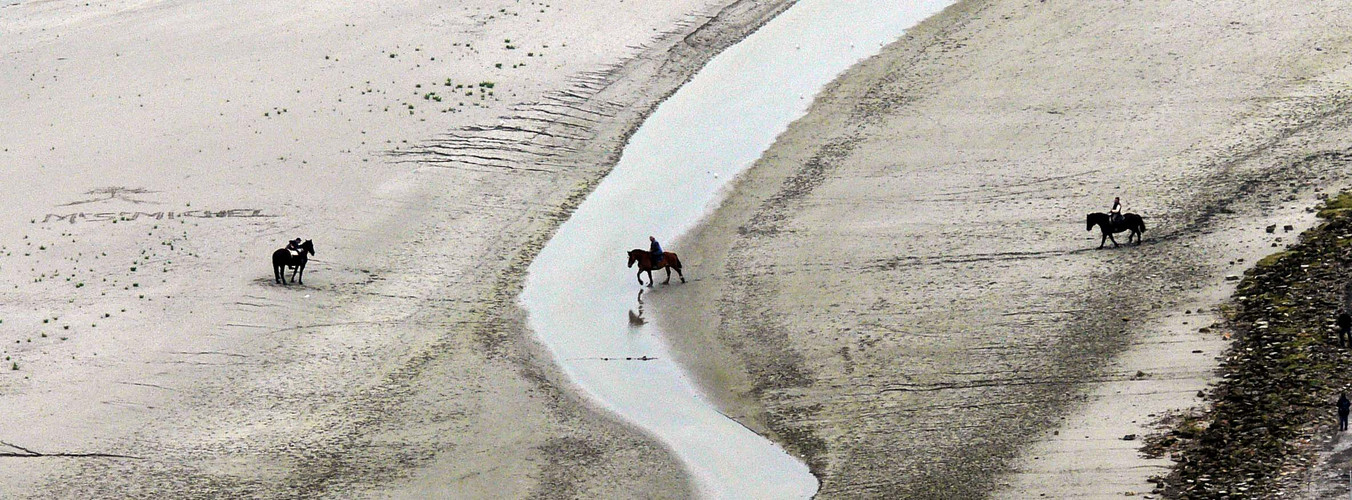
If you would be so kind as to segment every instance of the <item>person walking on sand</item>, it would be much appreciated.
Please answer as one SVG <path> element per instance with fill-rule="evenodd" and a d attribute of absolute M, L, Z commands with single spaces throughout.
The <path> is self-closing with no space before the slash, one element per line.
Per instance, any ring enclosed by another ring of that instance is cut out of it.
<path fill-rule="evenodd" d="M 1115 197 L 1113 203 L 1112 207 L 1109 212 L 1111 224 L 1115 227 L 1120 227 L 1123 218 L 1122 213 L 1122 205 L 1119 197 Z"/>
<path fill-rule="evenodd" d="M 662 249 L 656 238 L 650 235 L 650 257 L 652 261 L 651 266 L 655 269 L 659 268 L 663 258 L 664 254 Z"/>
<path fill-rule="evenodd" d="M 1339 422 L 1339 430 L 1344 431 L 1348 430 L 1348 425 L 1349 413 L 1352 413 L 1352 400 L 1349 400 L 1345 391 L 1341 394 L 1337 403 Z"/>
<path fill-rule="evenodd" d="M 1352 314 L 1350 314 L 1346 311 L 1342 311 L 1337 318 L 1338 338 L 1338 346 L 1343 347 L 1348 346 L 1349 338 L 1349 332 L 1352 331 Z"/>

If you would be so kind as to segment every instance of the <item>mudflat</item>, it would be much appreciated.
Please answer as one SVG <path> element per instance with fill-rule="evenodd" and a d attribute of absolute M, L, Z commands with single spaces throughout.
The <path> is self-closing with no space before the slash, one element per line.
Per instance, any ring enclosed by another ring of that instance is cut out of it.
<path fill-rule="evenodd" d="M 645 2 L 400 2 L 396 4 L 115 2 L 21 2 L 1 7 L 0 159 L 10 186 L 0 224 L 0 357 L 0 490 L 8 497 L 293 497 L 297 496 L 682 497 L 691 494 L 683 469 L 660 444 L 597 410 L 573 391 L 535 342 L 516 303 L 525 267 L 563 218 L 612 166 L 627 136 L 650 110 L 715 54 L 781 11 L 789 2 L 709 1 Z M 270 255 L 295 236 L 313 240 L 316 250 L 297 283 L 275 284 Z"/>
<path fill-rule="evenodd" d="M 1126 434 L 1144 434 L 1161 411 L 1194 405 L 1226 343 L 1218 333 L 1199 332 L 1234 282 L 1225 279 L 1296 233 L 1263 231 L 1273 222 L 1305 227 L 1318 188 L 1346 185 L 1352 47 L 1343 35 L 1350 13 L 1335 2 L 1110 3 L 1089 1 L 1024 2 L 962 1 L 839 78 L 741 179 L 700 227 L 667 249 L 680 253 L 691 283 L 660 288 L 647 298 L 665 332 L 689 332 L 671 340 L 730 414 L 802 455 L 822 481 L 822 497 L 961 498 L 988 497 L 1113 497 L 1151 491 L 1147 476 L 1167 472 L 1167 461 L 1141 459 Z M 1099 250 L 1100 234 L 1086 231 L 1086 214 L 1107 211 L 1115 195 L 1146 220 L 1144 243 Z"/>

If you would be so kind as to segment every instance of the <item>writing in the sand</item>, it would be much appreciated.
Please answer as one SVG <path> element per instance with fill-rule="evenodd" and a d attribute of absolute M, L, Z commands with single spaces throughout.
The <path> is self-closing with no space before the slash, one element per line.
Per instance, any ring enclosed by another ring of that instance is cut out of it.
<path fill-rule="evenodd" d="M 43 222 L 68 222 L 72 224 L 79 222 L 107 222 L 149 220 L 169 220 L 187 218 L 203 219 L 208 218 L 241 218 L 274 217 L 263 213 L 262 209 L 233 209 L 220 211 L 208 210 L 193 210 L 177 212 L 172 211 L 152 212 L 79 212 L 64 214 L 48 214 L 44 217 Z"/>

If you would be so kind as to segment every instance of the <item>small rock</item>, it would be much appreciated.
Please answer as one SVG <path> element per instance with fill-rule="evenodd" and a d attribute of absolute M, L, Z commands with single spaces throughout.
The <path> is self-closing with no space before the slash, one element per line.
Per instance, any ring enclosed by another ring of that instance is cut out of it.
<path fill-rule="evenodd" d="M 1274 223 L 1274 225 L 1270 225 L 1265 228 L 1266 233 L 1274 233 L 1277 227 Z"/>
<path fill-rule="evenodd" d="M 1285 232 L 1289 232 L 1295 229 L 1293 225 L 1284 225 L 1283 227 L 1283 231 Z"/>
<path fill-rule="evenodd" d="M 1127 441 L 1133 441 L 1137 439 L 1137 435 L 1135 434 L 1127 434 L 1122 437 L 1122 440 Z"/>
<path fill-rule="evenodd" d="M 1226 281 L 1236 281 L 1240 279 L 1239 275 L 1235 275 L 1231 274 L 1233 275 L 1226 275 L 1225 278 Z"/>

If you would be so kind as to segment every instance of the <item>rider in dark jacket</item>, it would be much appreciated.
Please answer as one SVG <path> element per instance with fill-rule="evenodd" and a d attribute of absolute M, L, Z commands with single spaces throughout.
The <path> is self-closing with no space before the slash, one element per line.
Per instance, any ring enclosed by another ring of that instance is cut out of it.
<path fill-rule="evenodd" d="M 1122 211 L 1122 205 L 1120 201 L 1120 197 L 1115 197 L 1112 207 L 1109 212 L 1111 224 L 1116 227 L 1120 226 L 1123 220 Z"/>
<path fill-rule="evenodd" d="M 652 262 L 652 266 L 655 268 L 659 267 L 664 257 L 664 253 L 658 241 L 652 236 L 650 236 L 650 255 Z"/>

